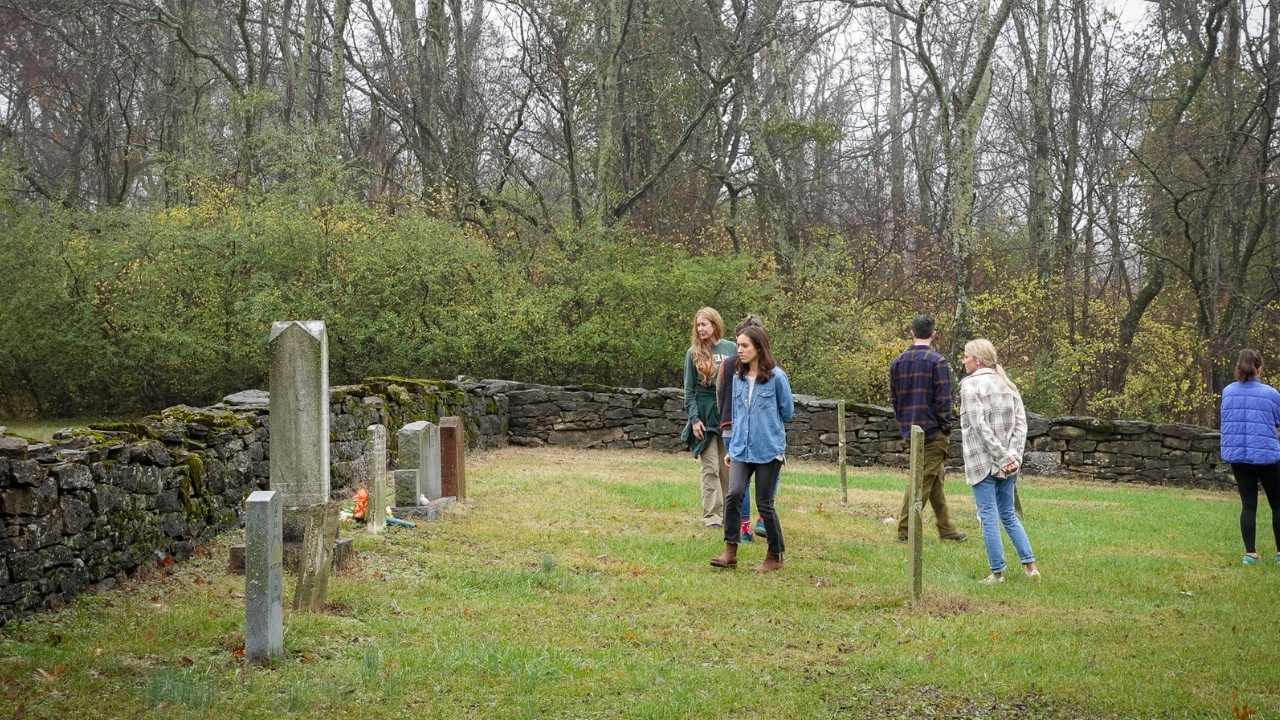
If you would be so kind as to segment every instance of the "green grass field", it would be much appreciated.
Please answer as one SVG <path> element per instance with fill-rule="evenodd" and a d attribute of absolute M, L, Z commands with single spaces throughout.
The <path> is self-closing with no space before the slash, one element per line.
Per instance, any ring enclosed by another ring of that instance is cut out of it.
<path fill-rule="evenodd" d="M 32 419 L 7 419 L 0 418 L 0 426 L 7 428 L 6 433 L 20 436 L 33 440 L 48 442 L 57 430 L 70 427 L 83 427 L 95 423 L 106 421 L 116 422 L 137 420 L 135 416 L 114 417 L 106 418 L 99 416 L 67 418 L 46 420 Z"/>
<path fill-rule="evenodd" d="M 962 545 L 940 543 L 932 531 L 925 542 L 925 604 L 906 607 L 906 551 L 882 519 L 895 511 L 906 476 L 886 471 L 852 473 L 848 506 L 842 506 L 834 467 L 796 462 L 785 467 L 778 503 L 787 539 L 787 567 L 766 577 L 748 571 L 765 553 L 762 541 L 744 548 L 737 572 L 713 571 L 706 561 L 721 548 L 719 535 L 698 524 L 697 464 L 689 457 L 646 453 L 511 449 L 469 458 L 470 501 L 444 521 L 372 537 L 357 533 L 358 566 L 331 584 L 332 611 L 315 615 L 286 614 L 286 656 L 273 668 L 250 667 L 242 661 L 243 579 L 223 571 L 231 534 L 166 577 L 76 600 L 72 607 L 0 629 L 0 718 L 130 717 L 523 718 L 1182 718 L 1280 717 L 1280 568 L 1273 564 L 1268 510 L 1260 511 L 1260 545 L 1266 564 L 1240 567 L 1236 498 L 1233 494 L 1029 479 L 1021 484 L 1026 522 L 1045 579 L 1029 583 L 1016 568 L 1002 586 L 978 585 L 987 570 L 969 493 L 956 473 L 947 487 L 954 517 L 971 538 Z"/>

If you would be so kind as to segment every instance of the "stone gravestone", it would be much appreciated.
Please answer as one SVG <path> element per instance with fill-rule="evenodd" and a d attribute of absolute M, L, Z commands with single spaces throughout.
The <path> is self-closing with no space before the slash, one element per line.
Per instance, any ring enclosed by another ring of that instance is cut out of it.
<path fill-rule="evenodd" d="M 433 423 L 427 422 L 421 437 L 419 456 L 419 495 L 430 501 L 438 500 L 442 495 L 441 446 L 441 436 L 440 427 Z"/>
<path fill-rule="evenodd" d="M 395 476 L 397 506 L 413 506 L 425 504 L 420 499 L 425 497 L 428 502 L 440 499 L 441 492 L 440 430 L 436 425 L 427 421 L 416 421 L 406 425 L 397 432 L 397 470 Z"/>
<path fill-rule="evenodd" d="M 400 469 L 395 471 L 396 503 L 395 512 L 397 516 L 407 516 L 434 521 L 440 517 L 443 510 L 454 502 L 454 498 L 442 496 L 441 430 L 439 426 L 427 421 L 417 421 L 405 425 L 397 434 L 397 464 Z"/>
<path fill-rule="evenodd" d="M 329 401 L 327 335 L 324 321 L 283 321 L 273 323 L 270 335 L 271 358 L 269 404 L 270 450 L 270 488 L 280 493 L 284 511 L 284 536 L 286 541 L 301 541 L 304 529 L 306 509 L 327 503 L 330 495 Z"/>
<path fill-rule="evenodd" d="M 270 488 L 279 494 L 281 503 L 284 566 L 291 570 L 308 567 L 308 558 L 304 557 L 307 526 L 318 518 L 323 529 L 323 515 L 315 515 L 316 507 L 337 513 L 336 506 L 329 502 L 330 482 L 329 408 L 327 336 L 324 321 L 284 321 L 273 323 L 269 343 L 271 355 L 270 392 L 267 398 L 270 433 Z M 334 568 L 343 568 L 354 554 L 351 539 L 337 539 L 336 513 L 333 528 L 328 532 L 329 546 L 322 549 Z M 229 571 L 243 573 L 245 566 L 245 546 L 233 545 L 229 553 Z M 317 585 L 323 592 L 327 587 L 327 579 Z"/>
<path fill-rule="evenodd" d="M 252 662 L 266 664 L 283 653 L 282 566 L 282 502 L 278 492 L 261 490 L 252 492 L 246 502 L 245 517 L 245 594 L 246 608 L 245 631 L 245 657 Z"/>
<path fill-rule="evenodd" d="M 381 533 L 385 528 L 385 522 L 387 482 L 387 463 L 386 450 L 387 432 L 385 426 L 378 424 L 368 426 L 370 449 L 367 455 L 367 464 L 368 502 L 365 512 L 366 529 L 372 533 Z"/>
<path fill-rule="evenodd" d="M 458 416 L 441 417 L 440 426 L 440 441 L 442 464 L 442 495 L 454 497 L 460 502 L 466 499 L 465 467 L 465 426 Z"/>
<path fill-rule="evenodd" d="M 299 512 L 304 528 L 299 571 L 292 606 L 295 611 L 320 611 L 324 609 L 327 599 L 327 587 L 333 563 L 333 551 L 338 529 L 339 503 L 332 502 L 308 507 Z"/>

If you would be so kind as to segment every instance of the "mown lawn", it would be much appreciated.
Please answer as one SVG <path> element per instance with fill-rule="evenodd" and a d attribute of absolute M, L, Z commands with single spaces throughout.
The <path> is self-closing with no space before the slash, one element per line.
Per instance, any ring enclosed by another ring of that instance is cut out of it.
<path fill-rule="evenodd" d="M 714 572 L 706 562 L 720 548 L 718 535 L 697 523 L 697 464 L 688 457 L 645 453 L 510 449 L 469 459 L 470 502 L 443 522 L 357 538 L 359 568 L 334 580 L 329 614 L 286 616 L 286 657 L 273 668 L 248 667 L 240 657 L 244 579 L 223 572 L 230 536 L 165 577 L 77 600 L 70 608 L 0 629 L 0 718 L 148 717 L 505 718 L 1024 718 L 1230 717 L 1256 709 L 1255 718 L 1280 717 L 1280 568 L 1272 564 L 1267 510 L 1259 520 L 1264 566 L 1240 567 L 1235 495 L 1032 479 L 1021 484 L 1028 529 L 1045 577 L 1036 585 L 1015 572 L 1003 586 L 979 586 L 987 570 L 967 489 L 955 474 L 948 488 L 954 516 L 971 537 L 963 546 L 926 539 L 926 604 L 916 610 L 905 607 L 906 551 L 882 520 L 896 509 L 905 476 L 887 471 L 853 473 L 848 507 L 840 505 L 837 475 L 829 465 L 788 463 L 778 499 L 788 543 L 787 569 L 766 577 L 747 571 L 764 553 L 763 542 L 743 547 L 743 570 Z"/>
<path fill-rule="evenodd" d="M 70 427 L 84 427 L 94 423 L 109 421 L 115 422 L 136 420 L 137 416 L 129 416 L 105 418 L 101 416 L 87 416 L 83 417 L 52 419 L 29 419 L 25 418 L 9 419 L 0 418 L 0 427 L 6 427 L 6 433 L 20 436 L 33 440 L 48 442 L 57 430 Z"/>

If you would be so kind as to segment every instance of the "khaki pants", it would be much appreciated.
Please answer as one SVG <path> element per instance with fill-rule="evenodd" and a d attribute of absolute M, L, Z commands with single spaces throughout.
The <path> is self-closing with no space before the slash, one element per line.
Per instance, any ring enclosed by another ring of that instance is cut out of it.
<path fill-rule="evenodd" d="M 927 505 L 932 506 L 940 537 L 954 536 L 958 532 L 950 520 L 944 492 L 944 467 L 948 445 L 948 437 L 941 433 L 925 441 L 922 454 L 924 468 L 921 491 Z M 899 538 L 906 538 L 908 534 L 909 510 L 911 489 L 909 480 L 902 503 L 897 532 Z"/>
<path fill-rule="evenodd" d="M 718 433 L 710 435 L 700 456 L 702 501 L 702 522 L 709 527 L 718 526 L 723 522 L 724 510 L 724 499 L 728 492 L 729 472 L 723 461 L 726 451 L 723 438 Z"/>

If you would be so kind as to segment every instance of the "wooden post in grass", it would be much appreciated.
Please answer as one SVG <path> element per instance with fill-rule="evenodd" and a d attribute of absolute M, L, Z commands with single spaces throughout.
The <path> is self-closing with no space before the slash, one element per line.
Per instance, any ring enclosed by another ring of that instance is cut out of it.
<path fill-rule="evenodd" d="M 847 474 L 845 400 L 837 400 L 838 457 L 842 494 L 842 503 L 847 505 L 848 499 Z"/>
<path fill-rule="evenodd" d="M 910 549 L 909 568 L 910 598 L 913 605 L 920 601 L 922 594 L 922 508 L 923 454 L 924 432 L 920 426 L 912 425 L 910 437 L 910 466 L 911 476 L 908 532 L 908 545 Z"/>

